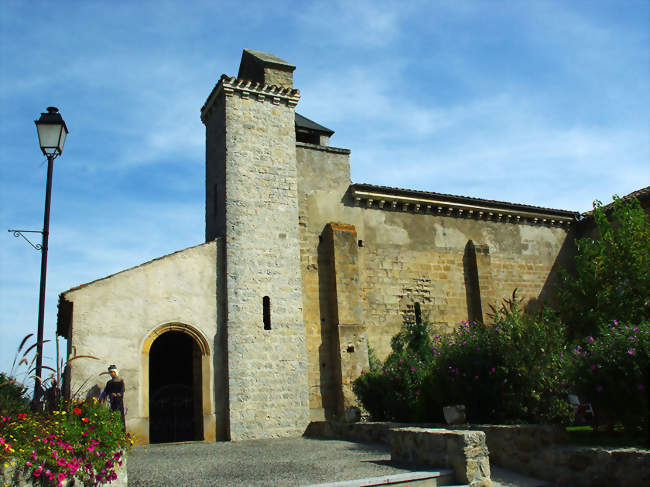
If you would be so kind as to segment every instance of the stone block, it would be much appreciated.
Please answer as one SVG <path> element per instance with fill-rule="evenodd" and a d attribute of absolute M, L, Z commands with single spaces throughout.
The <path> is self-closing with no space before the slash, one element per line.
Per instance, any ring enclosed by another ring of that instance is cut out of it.
<path fill-rule="evenodd" d="M 454 470 L 457 482 L 475 485 L 490 485 L 490 477 L 489 453 L 485 441 L 485 433 L 480 431 L 412 428 L 397 428 L 390 430 L 388 441 L 391 447 L 391 459 L 399 462 L 439 467 L 449 467 Z"/>

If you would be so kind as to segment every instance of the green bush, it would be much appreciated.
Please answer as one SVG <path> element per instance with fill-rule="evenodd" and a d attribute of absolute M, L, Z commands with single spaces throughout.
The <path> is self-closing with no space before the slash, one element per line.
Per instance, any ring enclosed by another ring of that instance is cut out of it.
<path fill-rule="evenodd" d="M 27 410 L 29 405 L 29 400 L 25 395 L 27 391 L 25 386 L 3 372 L 0 372 L 0 411 L 10 411 L 23 412 Z"/>
<path fill-rule="evenodd" d="M 627 325 L 614 321 L 611 325 L 602 326 L 598 337 L 590 336 L 573 350 L 571 365 L 571 388 L 580 395 L 583 402 L 591 402 L 600 421 L 606 423 L 622 423 L 628 430 L 640 427 L 648 428 L 648 393 L 650 362 L 650 323 L 646 322 L 637 326 Z"/>
<path fill-rule="evenodd" d="M 400 332 L 394 336 L 391 342 L 392 351 L 382 364 L 374 364 L 370 371 L 365 371 L 353 382 L 353 391 L 363 406 L 375 420 L 413 421 L 417 420 L 417 409 L 422 381 L 433 356 L 431 343 L 427 323 L 406 323 Z"/>
<path fill-rule="evenodd" d="M 562 386 L 564 370 L 561 355 L 564 348 L 564 329 L 558 322 L 552 312 L 546 311 L 534 317 L 523 313 L 513 292 L 513 298 L 505 301 L 502 307 L 494 314 L 494 325 L 465 322 L 450 335 L 441 338 L 435 345 L 436 359 L 423 383 L 422 399 L 420 405 L 422 419 L 436 420 L 443 406 L 461 404 L 466 405 L 468 420 L 475 423 L 517 423 L 521 422 L 564 423 L 571 421 L 572 413 Z"/>
<path fill-rule="evenodd" d="M 353 390 L 363 406 L 375 420 L 418 421 L 442 422 L 442 407 L 448 405 L 465 404 L 470 421 L 488 423 L 541 422 L 564 423 L 571 421 L 572 413 L 566 397 L 563 353 L 565 340 L 564 329 L 552 312 L 547 311 L 535 317 L 524 314 L 514 293 L 512 299 L 504 301 L 503 306 L 494 315 L 495 325 L 464 322 L 451 335 L 430 337 L 426 324 L 408 324 L 391 340 L 392 351 L 379 370 L 364 373 L 353 383 Z"/>
<path fill-rule="evenodd" d="M 577 249 L 574 272 L 562 271 L 558 292 L 558 308 L 573 340 L 589 335 L 596 336 L 602 323 L 611 323 L 614 319 L 628 323 L 638 323 L 650 320 L 650 219 L 636 198 L 624 201 L 614 195 L 614 204 L 606 210 L 599 201 L 594 202 L 593 214 L 597 232 L 596 238 L 586 237 L 575 240 Z"/>

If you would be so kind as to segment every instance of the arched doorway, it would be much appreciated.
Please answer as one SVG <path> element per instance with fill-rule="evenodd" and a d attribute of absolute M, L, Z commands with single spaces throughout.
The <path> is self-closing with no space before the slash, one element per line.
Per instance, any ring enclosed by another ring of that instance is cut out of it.
<path fill-rule="evenodd" d="M 202 386 L 201 367 L 202 352 L 196 340 L 190 334 L 172 329 L 161 334 L 154 340 L 149 351 L 149 415 L 150 443 L 176 442 L 181 441 L 203 440 L 202 401 Z"/>

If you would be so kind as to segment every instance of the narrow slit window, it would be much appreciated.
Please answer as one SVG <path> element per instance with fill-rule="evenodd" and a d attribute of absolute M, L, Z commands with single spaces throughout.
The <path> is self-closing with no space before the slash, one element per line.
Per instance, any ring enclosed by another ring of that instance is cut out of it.
<path fill-rule="evenodd" d="M 263 316 L 264 330 L 271 330 L 271 310 L 270 297 L 264 295 L 263 300 Z"/>
<path fill-rule="evenodd" d="M 421 324 L 422 323 L 421 310 L 420 303 L 417 302 L 414 304 L 415 320 L 417 324 Z"/>

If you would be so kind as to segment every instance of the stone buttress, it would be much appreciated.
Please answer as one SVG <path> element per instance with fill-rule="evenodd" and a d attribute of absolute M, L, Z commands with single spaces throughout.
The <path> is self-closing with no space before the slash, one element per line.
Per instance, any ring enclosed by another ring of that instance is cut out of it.
<path fill-rule="evenodd" d="M 295 107 L 299 99 L 299 91 L 293 88 L 292 74 L 295 67 L 269 54 L 245 49 L 237 79 L 222 75 L 201 111 L 201 118 L 206 127 L 206 241 L 225 236 L 225 272 L 219 292 L 225 317 L 219 326 L 226 326 L 227 356 L 227 402 L 230 439 L 235 440 L 302 435 L 309 421 L 305 329 L 302 314 L 302 289 L 299 246 L 295 122 Z"/>

